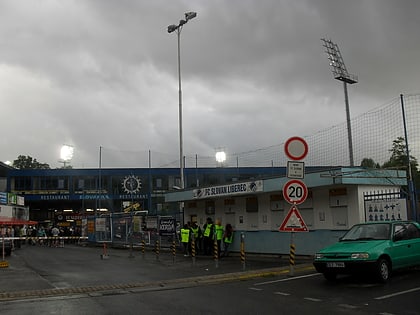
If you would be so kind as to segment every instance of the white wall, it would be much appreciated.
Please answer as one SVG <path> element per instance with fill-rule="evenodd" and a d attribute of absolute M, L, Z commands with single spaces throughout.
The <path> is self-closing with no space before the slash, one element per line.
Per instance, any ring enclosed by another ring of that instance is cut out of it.
<path fill-rule="evenodd" d="M 390 186 L 370 186 L 346 185 L 347 195 L 330 196 L 329 191 L 332 187 L 325 187 L 312 189 L 312 198 L 308 198 L 305 202 L 297 206 L 298 209 L 309 230 L 346 230 L 356 223 L 363 222 L 365 218 L 363 193 L 382 190 L 389 190 Z M 201 225 L 205 224 L 207 216 L 214 220 L 221 218 L 222 224 L 231 223 L 235 230 L 254 231 L 277 231 L 292 206 L 283 200 L 277 201 L 270 201 L 270 196 L 274 193 L 265 193 L 261 194 L 257 194 L 258 200 L 258 212 L 246 212 L 246 197 L 234 197 L 235 201 L 233 205 L 224 205 L 225 196 L 215 200 L 215 213 L 209 215 L 205 214 L 205 201 L 196 201 L 197 207 L 193 209 L 185 209 L 185 221 L 189 221 L 191 215 L 197 215 L 197 222 Z"/>

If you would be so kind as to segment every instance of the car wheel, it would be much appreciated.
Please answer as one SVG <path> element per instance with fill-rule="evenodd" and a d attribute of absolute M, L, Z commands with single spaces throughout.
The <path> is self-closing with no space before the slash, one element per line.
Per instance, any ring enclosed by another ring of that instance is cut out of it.
<path fill-rule="evenodd" d="M 327 272 L 323 273 L 325 279 L 329 281 L 335 281 L 337 276 L 337 274 L 333 272 Z"/>
<path fill-rule="evenodd" d="M 377 278 L 380 282 L 384 283 L 388 281 L 390 276 L 391 270 L 390 264 L 388 260 L 382 258 L 378 260 L 377 267 Z"/>

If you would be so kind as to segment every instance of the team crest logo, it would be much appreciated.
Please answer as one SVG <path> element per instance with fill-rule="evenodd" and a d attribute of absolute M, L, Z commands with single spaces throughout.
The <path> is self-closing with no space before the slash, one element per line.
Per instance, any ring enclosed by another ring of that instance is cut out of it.
<path fill-rule="evenodd" d="M 125 177 L 122 182 L 122 188 L 123 188 L 125 193 L 129 194 L 130 193 L 136 193 L 140 191 L 142 185 L 141 180 L 139 177 L 132 175 Z"/>

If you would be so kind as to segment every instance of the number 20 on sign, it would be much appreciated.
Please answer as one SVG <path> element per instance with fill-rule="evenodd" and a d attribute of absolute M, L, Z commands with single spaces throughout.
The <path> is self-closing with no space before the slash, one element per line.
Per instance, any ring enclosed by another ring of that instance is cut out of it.
<path fill-rule="evenodd" d="M 289 180 L 283 187 L 283 194 L 284 198 L 288 203 L 296 205 L 303 203 L 306 199 L 308 194 L 308 191 L 306 185 L 302 181 L 295 179 L 291 180 Z"/>

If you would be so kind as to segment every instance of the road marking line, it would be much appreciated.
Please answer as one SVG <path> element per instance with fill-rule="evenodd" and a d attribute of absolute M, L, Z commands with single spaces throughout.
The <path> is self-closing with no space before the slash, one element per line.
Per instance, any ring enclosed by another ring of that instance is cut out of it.
<path fill-rule="evenodd" d="M 287 278 L 276 280 L 264 282 L 253 284 L 256 286 L 270 284 L 279 282 L 283 282 L 288 281 L 295 280 L 299 279 L 304 278 L 321 275 L 322 274 L 316 273 L 312 274 L 311 274 L 300 276 Z"/>
<path fill-rule="evenodd" d="M 281 292 L 274 292 L 274 294 L 285 296 L 289 296 L 290 294 L 291 293 Z"/>
<path fill-rule="evenodd" d="M 376 300 L 380 300 L 389 298 L 404 294 L 413 292 L 418 291 L 420 290 L 420 287 L 416 287 L 418 288 L 415 288 L 403 291 L 398 292 L 391 294 L 378 297 L 374 298 Z"/>
<path fill-rule="evenodd" d="M 251 287 L 248 289 L 257 291 L 261 291 L 263 290 L 259 288 L 255 288 Z"/>
<path fill-rule="evenodd" d="M 358 306 L 347 304 L 339 304 L 339 306 L 344 308 L 351 309 L 355 309 L 359 308 Z"/>
<path fill-rule="evenodd" d="M 303 299 L 315 302 L 320 302 L 323 300 L 315 298 L 306 297 Z"/>

